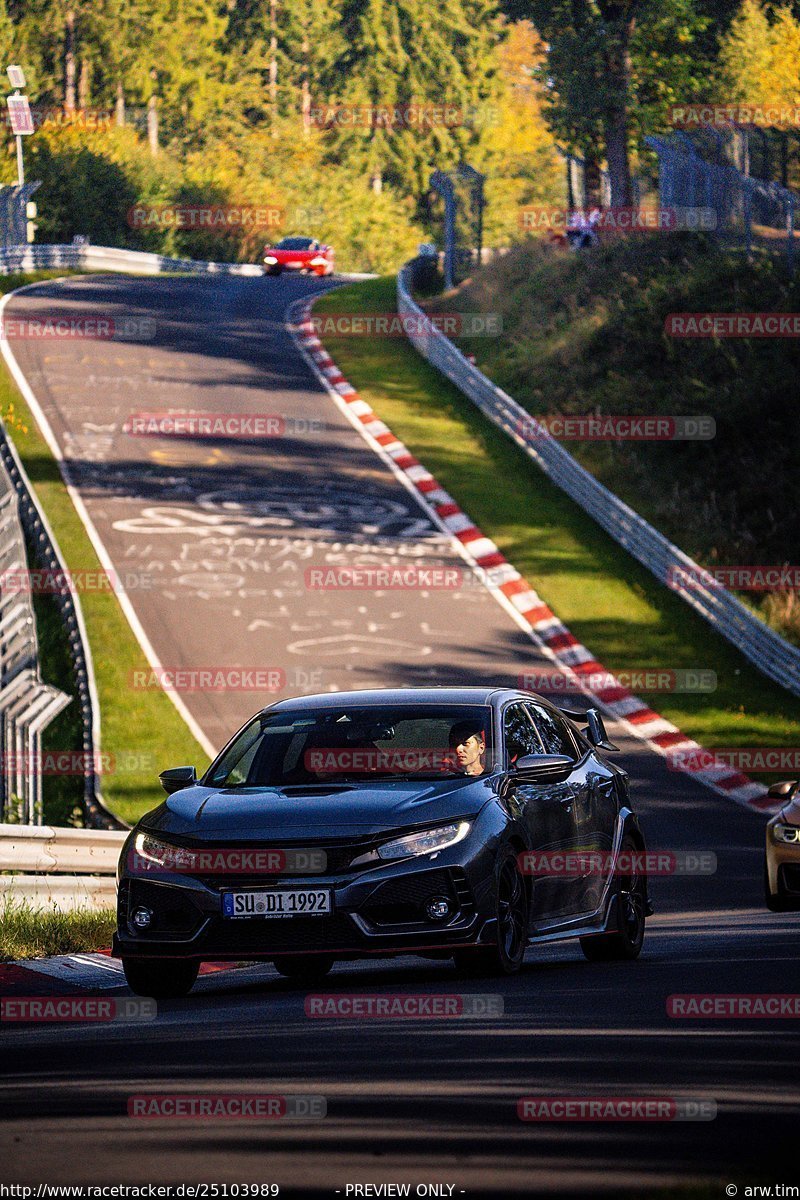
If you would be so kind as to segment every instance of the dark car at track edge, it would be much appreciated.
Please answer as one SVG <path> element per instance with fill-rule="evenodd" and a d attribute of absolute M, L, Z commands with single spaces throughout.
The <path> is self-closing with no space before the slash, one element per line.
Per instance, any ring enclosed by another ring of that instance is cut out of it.
<path fill-rule="evenodd" d="M 649 907 L 642 832 L 630 800 L 627 774 L 605 757 L 611 746 L 598 711 L 568 715 L 537 695 L 503 688 L 448 687 L 342 692 L 281 700 L 260 711 L 234 736 L 199 781 L 190 766 L 166 771 L 159 777 L 169 797 L 134 827 L 122 851 L 118 874 L 118 923 L 112 952 L 122 958 L 128 984 L 140 995 L 176 996 L 188 993 L 204 960 L 271 961 L 282 975 L 306 982 L 322 979 L 336 961 L 411 954 L 451 959 L 465 972 L 512 974 L 520 969 L 527 946 L 577 937 L 587 959 L 635 959 L 641 950 Z"/>

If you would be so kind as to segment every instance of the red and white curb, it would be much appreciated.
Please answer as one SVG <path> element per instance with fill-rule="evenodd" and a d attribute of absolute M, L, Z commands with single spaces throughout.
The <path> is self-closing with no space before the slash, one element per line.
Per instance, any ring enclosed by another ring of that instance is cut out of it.
<path fill-rule="evenodd" d="M 109 950 L 94 952 L 86 952 L 35 959 L 29 959 L 0 964 L 0 991 L 3 995 L 29 988 L 33 993 L 51 992 L 65 985 L 70 989 L 82 991 L 99 991 L 127 988 L 121 960 L 111 957 Z M 200 968 L 200 977 L 240 969 L 237 963 L 223 962 L 204 962 Z"/>
<path fill-rule="evenodd" d="M 314 300 L 303 299 L 290 307 L 288 327 L 301 353 L 343 414 L 422 506 L 436 526 L 451 537 L 456 548 L 489 590 L 539 648 L 581 691 L 622 724 L 623 728 L 659 755 L 704 763 L 699 769 L 675 764 L 674 769 L 688 775 L 738 804 L 763 813 L 778 811 L 763 785 L 736 771 L 679 730 L 626 688 L 576 639 L 531 586 L 424 467 L 397 438 L 347 380 L 323 346 L 310 316 Z M 583 681 L 600 674 L 609 684 L 594 692 Z"/>

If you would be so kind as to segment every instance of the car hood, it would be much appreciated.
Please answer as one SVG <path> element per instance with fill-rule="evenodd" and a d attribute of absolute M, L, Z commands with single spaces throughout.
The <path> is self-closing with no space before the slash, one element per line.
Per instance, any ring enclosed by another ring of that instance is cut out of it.
<path fill-rule="evenodd" d="M 497 777 L 461 779 L 433 782 L 391 782 L 362 785 L 219 789 L 199 785 L 179 791 L 143 820 L 142 825 L 155 832 L 206 842 L 229 842 L 294 841 L 298 839 L 360 838 L 408 827 L 418 828 L 476 814 L 496 791 Z"/>

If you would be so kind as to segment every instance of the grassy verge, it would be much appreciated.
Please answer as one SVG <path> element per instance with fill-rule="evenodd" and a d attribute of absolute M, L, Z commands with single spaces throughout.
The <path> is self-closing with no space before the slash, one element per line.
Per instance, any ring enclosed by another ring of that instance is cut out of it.
<path fill-rule="evenodd" d="M 474 354 L 481 368 L 534 415 L 634 414 L 711 415 L 717 423 L 713 440 L 690 442 L 569 442 L 569 451 L 601 481 L 703 565 L 795 564 L 800 540 L 800 516 L 796 505 L 786 502 L 800 471 L 795 401 L 788 383 L 797 373 L 797 341 L 791 337 L 679 338 L 664 330 L 669 314 L 733 312 L 790 314 L 800 311 L 800 272 L 790 279 L 782 262 L 767 257 L 751 264 L 696 236 L 673 234 L 623 239 L 587 254 L 559 253 L 535 243 L 522 244 L 478 273 L 455 293 L 433 302 L 440 311 L 497 312 L 503 319 L 503 336 L 462 339 L 462 347 Z M 743 593 L 742 598 L 783 634 L 800 645 L 800 597 L 796 591 L 769 594 Z"/>
<path fill-rule="evenodd" d="M 8 901 L 0 907 L 0 959 L 22 959 L 103 949 L 109 946 L 115 926 L 115 910 L 99 911 L 80 909 L 70 912 L 63 912 L 34 908 L 28 903 Z"/>
<path fill-rule="evenodd" d="M 100 780 L 106 804 L 129 823 L 164 799 L 156 774 L 165 767 L 191 761 L 201 769 L 207 758 L 164 692 L 133 689 L 127 684 L 133 669 L 146 669 L 147 662 L 113 593 L 87 590 L 80 597 L 95 667 L 102 723 L 102 748 L 114 768 Z M 0 413 L 7 415 L 13 405 L 13 419 L 5 422 L 65 557 L 67 568 L 76 571 L 100 571 L 100 565 L 82 523 L 65 488 L 58 467 L 4 364 L 0 370 Z M 35 598 L 44 679 L 74 696 L 74 684 L 57 613 L 51 601 Z M 48 819 L 64 819 L 79 795 L 74 780 L 47 777 L 44 782 Z M 45 748 L 80 748 L 80 717 L 73 702 L 46 732 Z M 0 278 L 0 291 L 10 291 L 24 283 L 66 273 L 62 271 Z"/>
<path fill-rule="evenodd" d="M 515 446 L 404 341 L 396 338 L 327 338 L 327 348 L 360 393 L 531 582 L 558 615 L 610 671 L 697 668 L 715 670 L 719 684 L 714 694 L 641 693 L 667 718 L 709 747 L 800 746 L 800 702 L 769 682 L 675 596 L 635 562 L 562 492 Z M 394 309 L 394 279 L 386 278 L 335 289 L 316 305 L 318 314 L 385 312 Z"/>

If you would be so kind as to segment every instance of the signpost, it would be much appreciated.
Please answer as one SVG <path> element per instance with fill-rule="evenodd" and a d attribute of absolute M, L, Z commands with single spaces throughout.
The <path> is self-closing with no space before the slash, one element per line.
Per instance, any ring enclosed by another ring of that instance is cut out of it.
<path fill-rule="evenodd" d="M 7 68 L 7 73 L 12 87 L 16 89 L 13 95 L 7 96 L 7 103 L 11 127 L 16 140 L 18 179 L 19 186 L 24 185 L 24 169 L 22 147 L 22 136 L 34 134 L 34 126 L 28 98 L 20 94 L 19 89 L 27 86 L 22 68 L 16 65 L 12 65 Z"/>

